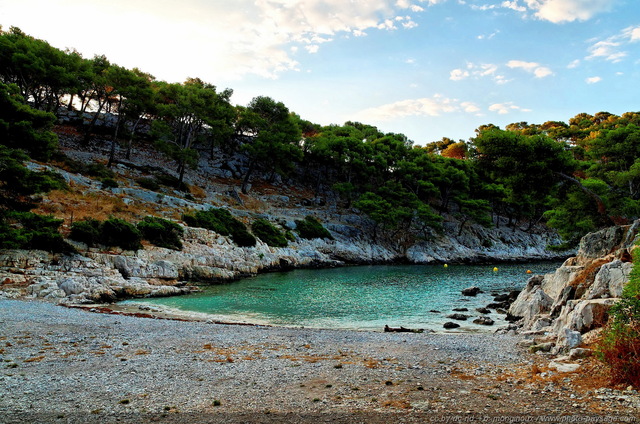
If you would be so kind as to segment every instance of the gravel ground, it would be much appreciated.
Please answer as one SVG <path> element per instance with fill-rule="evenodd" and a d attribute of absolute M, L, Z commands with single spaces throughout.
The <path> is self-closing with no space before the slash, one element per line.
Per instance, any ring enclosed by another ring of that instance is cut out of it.
<path fill-rule="evenodd" d="M 638 422 L 638 397 L 635 391 L 623 394 L 613 390 L 605 396 L 577 384 L 578 374 L 561 376 L 538 371 L 537 358 L 516 348 L 516 336 L 481 334 L 462 335 L 365 332 L 214 324 L 100 314 L 37 302 L 0 300 L 0 423 L 29 422 L 265 422 L 360 422 L 365 423 L 486 421 L 510 416 L 510 422 Z"/>

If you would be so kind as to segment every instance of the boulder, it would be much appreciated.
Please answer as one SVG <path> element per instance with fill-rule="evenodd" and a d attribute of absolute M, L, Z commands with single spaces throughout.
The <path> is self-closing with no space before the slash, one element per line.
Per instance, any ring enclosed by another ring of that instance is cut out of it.
<path fill-rule="evenodd" d="M 474 324 L 490 326 L 494 324 L 494 322 L 491 318 L 484 316 L 480 317 L 479 317 L 474 320 L 473 321 Z"/>
<path fill-rule="evenodd" d="M 580 333 L 584 333 L 594 328 L 599 327 L 605 324 L 608 318 L 608 312 L 611 306 L 615 303 L 617 299 L 611 298 L 607 299 L 577 300 L 568 301 L 554 325 L 555 334 L 564 335 L 565 329 L 576 331 Z"/>
<path fill-rule="evenodd" d="M 625 262 L 617 259 L 602 265 L 595 277 L 594 282 L 583 297 L 587 299 L 606 298 L 612 297 L 616 298 L 621 296 L 623 288 L 626 283 L 629 279 L 630 272 L 633 266 L 631 262 Z"/>
<path fill-rule="evenodd" d="M 530 278 L 525 289 L 521 292 L 516 301 L 511 304 L 508 313 L 513 316 L 523 318 L 525 327 L 527 327 L 534 322 L 536 317 L 540 314 L 548 313 L 552 305 L 552 300 L 540 286 L 545 277 L 541 276 L 535 276 Z"/>
<path fill-rule="evenodd" d="M 452 329 L 459 328 L 460 326 L 459 324 L 452 322 L 447 322 L 442 326 L 446 329 Z"/>
<path fill-rule="evenodd" d="M 457 320 L 466 320 L 469 318 L 468 316 L 463 314 L 455 313 L 456 314 L 451 314 L 446 316 L 446 318 Z"/>
<path fill-rule="evenodd" d="M 475 296 L 480 293 L 482 293 L 481 289 L 475 286 L 474 286 L 462 290 L 462 295 L 467 296 Z"/>

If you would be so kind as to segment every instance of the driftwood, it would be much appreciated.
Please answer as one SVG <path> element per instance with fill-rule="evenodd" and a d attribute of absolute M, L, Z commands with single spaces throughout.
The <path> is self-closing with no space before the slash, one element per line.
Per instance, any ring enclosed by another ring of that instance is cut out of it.
<path fill-rule="evenodd" d="M 384 332 L 405 332 L 418 333 L 422 333 L 425 331 L 422 329 L 410 329 L 400 326 L 402 327 L 390 327 L 387 325 L 385 325 L 384 330 Z"/>

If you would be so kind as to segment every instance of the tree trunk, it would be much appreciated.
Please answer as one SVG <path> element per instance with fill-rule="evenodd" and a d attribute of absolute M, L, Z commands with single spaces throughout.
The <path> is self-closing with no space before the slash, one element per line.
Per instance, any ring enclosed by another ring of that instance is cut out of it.
<path fill-rule="evenodd" d="M 243 194 L 247 194 L 248 192 L 248 185 L 250 177 L 254 170 L 255 166 L 255 159 L 250 162 L 249 168 L 244 178 L 241 186 L 241 190 Z"/>
<path fill-rule="evenodd" d="M 127 160 L 131 160 L 130 159 L 132 148 L 132 141 L 138 126 L 142 118 L 141 114 L 138 118 L 131 131 L 131 134 L 128 140 L 127 147 L 126 155 L 125 156 Z"/>

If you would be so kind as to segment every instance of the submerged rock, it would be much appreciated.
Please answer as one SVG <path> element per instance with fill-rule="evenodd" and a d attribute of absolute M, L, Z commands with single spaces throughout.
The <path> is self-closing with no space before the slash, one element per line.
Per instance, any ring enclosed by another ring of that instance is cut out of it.
<path fill-rule="evenodd" d="M 475 286 L 474 286 L 462 290 L 462 295 L 469 296 L 475 296 L 480 293 L 482 293 L 481 289 Z"/>

